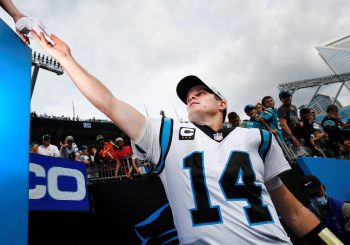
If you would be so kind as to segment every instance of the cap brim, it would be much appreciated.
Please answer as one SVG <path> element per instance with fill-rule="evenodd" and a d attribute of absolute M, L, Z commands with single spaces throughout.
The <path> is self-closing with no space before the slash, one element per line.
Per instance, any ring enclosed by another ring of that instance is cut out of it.
<path fill-rule="evenodd" d="M 305 191 L 306 195 L 315 194 L 316 194 L 320 193 L 321 189 L 321 186 L 318 186 L 314 187 L 305 189 Z"/>

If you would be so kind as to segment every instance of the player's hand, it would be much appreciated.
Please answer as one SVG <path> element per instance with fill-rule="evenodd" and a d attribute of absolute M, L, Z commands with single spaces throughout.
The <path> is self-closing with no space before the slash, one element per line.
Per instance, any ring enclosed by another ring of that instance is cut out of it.
<path fill-rule="evenodd" d="M 23 42 L 28 45 L 30 44 L 29 38 L 23 34 L 17 29 L 16 28 L 16 32 Z"/>
<path fill-rule="evenodd" d="M 63 58 L 72 56 L 71 55 L 70 47 L 55 35 L 54 34 L 50 35 L 50 38 L 56 43 L 54 44 L 50 43 L 45 37 L 43 33 L 40 33 L 40 37 L 34 30 L 30 31 L 32 32 L 36 40 L 43 49 L 51 56 L 60 62 Z"/>
<path fill-rule="evenodd" d="M 30 44 L 29 38 L 25 35 L 20 32 L 21 31 L 16 28 L 16 32 L 23 42 L 28 45 Z M 16 24 L 18 20 L 23 17 L 27 17 L 24 15 L 19 15 L 15 17 L 14 16 L 14 21 Z"/>

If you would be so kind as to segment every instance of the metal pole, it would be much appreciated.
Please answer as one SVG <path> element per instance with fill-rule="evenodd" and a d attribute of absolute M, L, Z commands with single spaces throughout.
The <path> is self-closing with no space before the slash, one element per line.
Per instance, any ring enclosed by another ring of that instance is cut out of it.
<path fill-rule="evenodd" d="M 38 75 L 39 67 L 35 66 L 34 67 L 33 72 L 31 80 L 31 97 L 32 99 L 33 92 L 35 87 L 36 81 Z"/>
<path fill-rule="evenodd" d="M 73 116 L 73 120 L 75 120 L 75 112 L 74 101 L 72 100 Z"/>
<path fill-rule="evenodd" d="M 333 101 L 332 104 L 335 104 L 336 101 L 340 93 L 340 92 L 342 89 L 344 85 L 345 81 L 343 81 L 340 87 L 337 92 L 336 96 L 335 96 Z"/>
<path fill-rule="evenodd" d="M 315 92 L 310 101 L 307 105 L 307 109 L 309 107 L 315 96 L 316 96 L 322 85 L 319 85 Z"/>

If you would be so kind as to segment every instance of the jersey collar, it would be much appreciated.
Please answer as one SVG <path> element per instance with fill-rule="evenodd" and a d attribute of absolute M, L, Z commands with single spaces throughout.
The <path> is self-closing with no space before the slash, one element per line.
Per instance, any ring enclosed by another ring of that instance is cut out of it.
<path fill-rule="evenodd" d="M 207 135 L 212 139 L 216 141 L 217 142 L 221 142 L 229 133 L 235 129 L 236 128 L 223 128 L 217 131 L 214 130 L 210 127 L 206 125 L 201 125 L 194 123 L 193 123 L 194 125 Z"/>

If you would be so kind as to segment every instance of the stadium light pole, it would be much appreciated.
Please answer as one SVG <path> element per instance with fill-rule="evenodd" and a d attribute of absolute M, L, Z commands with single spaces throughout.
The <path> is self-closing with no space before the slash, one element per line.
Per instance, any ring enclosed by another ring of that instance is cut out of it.
<path fill-rule="evenodd" d="M 32 61 L 33 71 L 31 81 L 31 99 L 32 97 L 35 86 L 38 74 L 40 68 L 53 72 L 58 75 L 63 75 L 64 71 L 60 63 L 48 56 L 35 52 L 34 52 L 32 56 Z"/>

